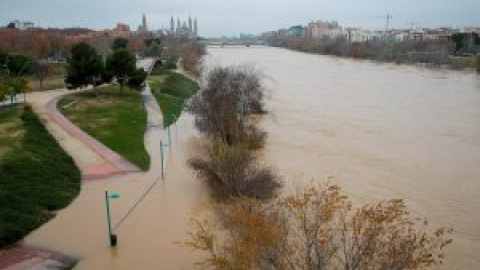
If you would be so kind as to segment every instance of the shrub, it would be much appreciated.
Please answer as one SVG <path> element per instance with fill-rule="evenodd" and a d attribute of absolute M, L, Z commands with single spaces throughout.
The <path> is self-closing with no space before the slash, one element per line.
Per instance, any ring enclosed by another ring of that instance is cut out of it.
<path fill-rule="evenodd" d="M 141 88 L 143 85 L 147 76 L 147 73 L 141 68 L 136 68 L 130 76 L 127 84 L 130 88 L 137 89 L 141 89 Z"/>
<path fill-rule="evenodd" d="M 197 173 L 211 188 L 213 195 L 219 199 L 226 199 L 237 196 L 245 196 L 260 199 L 267 199 L 272 197 L 280 184 L 278 177 L 268 168 L 262 168 L 259 166 L 253 152 L 248 150 L 246 145 L 237 144 L 232 146 L 221 143 L 206 147 L 206 154 L 199 157 L 191 158 L 188 163 Z"/>

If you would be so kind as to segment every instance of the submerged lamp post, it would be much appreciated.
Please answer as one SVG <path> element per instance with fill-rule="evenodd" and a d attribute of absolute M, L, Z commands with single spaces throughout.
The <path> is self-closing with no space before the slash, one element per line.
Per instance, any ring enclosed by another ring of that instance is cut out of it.
<path fill-rule="evenodd" d="M 161 172 L 162 180 L 164 180 L 164 145 L 162 141 L 160 141 L 160 148 L 161 164 Z"/>
<path fill-rule="evenodd" d="M 107 217 L 108 228 L 109 236 L 109 242 L 111 247 L 116 246 L 117 244 L 117 236 L 114 234 L 113 233 L 111 222 L 110 211 L 110 207 L 109 203 L 110 199 L 116 199 L 120 198 L 120 195 L 116 193 L 109 194 L 109 192 L 105 190 L 106 213 Z"/>
<path fill-rule="evenodd" d="M 166 128 L 168 129 L 168 133 L 169 145 L 170 147 L 172 145 L 171 140 L 171 136 L 170 125 Z"/>

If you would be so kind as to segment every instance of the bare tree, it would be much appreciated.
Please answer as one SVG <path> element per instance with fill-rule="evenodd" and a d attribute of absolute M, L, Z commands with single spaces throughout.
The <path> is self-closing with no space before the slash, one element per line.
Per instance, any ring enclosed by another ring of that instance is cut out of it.
<path fill-rule="evenodd" d="M 47 63 L 46 63 L 42 61 L 37 61 L 34 67 L 34 77 L 38 80 L 39 84 L 39 90 L 43 90 L 43 83 L 46 78 L 50 75 L 51 71 Z"/>
<path fill-rule="evenodd" d="M 245 140 L 252 140 L 261 143 L 264 138 L 264 134 L 256 129 L 251 120 L 251 115 L 264 112 L 263 97 L 264 99 L 264 89 L 261 83 L 261 77 L 257 71 L 250 67 L 215 67 L 206 75 L 206 84 L 203 90 L 193 97 L 188 107 L 189 111 L 195 115 L 195 125 L 201 131 L 212 137 L 230 145 Z"/>

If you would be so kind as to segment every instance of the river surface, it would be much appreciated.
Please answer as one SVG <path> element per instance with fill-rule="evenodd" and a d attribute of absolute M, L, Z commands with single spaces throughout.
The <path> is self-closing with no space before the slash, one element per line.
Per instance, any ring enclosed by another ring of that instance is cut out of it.
<path fill-rule="evenodd" d="M 264 73 L 270 98 L 267 103 L 271 115 L 262 123 L 269 135 L 265 151 L 265 158 L 268 164 L 275 167 L 285 182 L 284 192 L 288 193 L 296 187 L 332 178 L 332 182 L 340 185 L 357 205 L 392 198 L 404 198 L 413 215 L 426 218 L 432 226 L 451 226 L 455 229 L 454 242 L 448 249 L 445 269 L 480 269 L 480 75 L 444 70 L 434 70 L 404 65 L 384 64 L 301 53 L 277 48 L 259 47 L 211 47 L 206 61 L 209 65 L 253 65 Z"/>
<path fill-rule="evenodd" d="M 263 71 L 269 95 L 267 105 L 270 113 L 261 123 L 269 135 L 263 157 L 266 163 L 276 169 L 286 183 L 282 193 L 288 194 L 299 186 L 330 179 L 334 183 L 339 184 L 357 205 L 392 198 L 404 198 L 413 214 L 428 219 L 431 225 L 451 226 L 455 229 L 454 242 L 448 249 L 445 269 L 480 269 L 480 116 L 480 76 L 461 72 L 432 70 L 408 66 L 400 66 L 306 54 L 276 48 L 260 47 L 210 47 L 205 61 L 207 68 L 216 65 L 251 64 Z M 158 126 L 158 119 L 149 119 L 150 128 L 145 137 L 147 148 L 152 157 L 152 167 L 149 172 L 117 177 L 102 181 L 89 182 L 83 185 L 80 196 L 67 208 L 59 212 L 58 216 L 27 237 L 25 243 L 60 251 L 77 257 L 81 260 L 75 269 L 85 270 L 130 269 L 193 269 L 193 263 L 202 257 L 177 243 L 186 240 L 190 218 L 200 218 L 208 214 L 209 196 L 205 187 L 186 166 L 186 160 L 195 153 L 199 136 L 194 130 L 191 116 L 184 114 L 172 130 L 173 138 L 167 161 L 165 182 L 159 179 L 159 139 L 167 140 L 167 136 Z M 117 191 L 122 197 L 111 202 L 114 225 L 148 189 L 154 181 L 158 181 L 132 213 L 116 230 L 119 240 L 118 248 L 109 248 L 104 203 L 104 190 Z"/>

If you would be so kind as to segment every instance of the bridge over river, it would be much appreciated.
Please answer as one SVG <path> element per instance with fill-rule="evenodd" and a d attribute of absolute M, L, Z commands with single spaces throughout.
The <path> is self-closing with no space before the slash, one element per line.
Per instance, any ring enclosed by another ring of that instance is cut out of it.
<path fill-rule="evenodd" d="M 267 45 L 266 41 L 255 39 L 224 39 L 222 38 L 218 39 L 212 38 L 214 39 L 209 39 L 202 41 L 201 42 L 206 45 L 211 46 L 244 46 L 248 47 L 257 45 L 255 46 Z"/>

